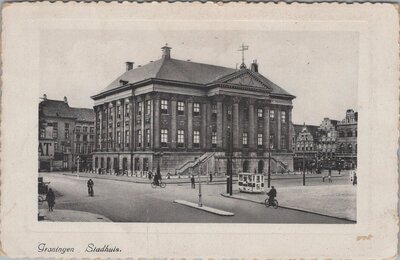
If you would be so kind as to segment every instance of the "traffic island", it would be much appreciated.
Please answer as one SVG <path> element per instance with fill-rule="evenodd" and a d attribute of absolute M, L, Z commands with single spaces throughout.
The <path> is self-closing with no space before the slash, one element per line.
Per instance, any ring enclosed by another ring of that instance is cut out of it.
<path fill-rule="evenodd" d="M 201 210 L 218 215 L 223 216 L 234 216 L 234 213 L 229 212 L 213 208 L 205 206 L 200 206 L 196 203 L 188 202 L 190 201 L 180 200 L 174 200 L 174 203 L 176 203 L 187 206 L 193 208 Z"/>

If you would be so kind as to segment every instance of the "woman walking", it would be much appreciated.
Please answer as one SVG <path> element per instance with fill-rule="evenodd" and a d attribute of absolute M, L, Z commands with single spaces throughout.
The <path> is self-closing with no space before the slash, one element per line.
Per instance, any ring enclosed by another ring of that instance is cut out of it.
<path fill-rule="evenodd" d="M 53 211 L 53 209 L 55 202 L 55 195 L 51 188 L 50 188 L 47 193 L 46 195 L 46 199 L 48 204 L 49 211 Z"/>

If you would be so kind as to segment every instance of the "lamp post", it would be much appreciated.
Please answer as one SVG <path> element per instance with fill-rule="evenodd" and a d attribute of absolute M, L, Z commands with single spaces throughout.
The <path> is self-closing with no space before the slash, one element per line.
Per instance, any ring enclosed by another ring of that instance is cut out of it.
<path fill-rule="evenodd" d="M 232 168 L 232 159 L 233 154 L 232 150 L 233 146 L 232 126 L 231 109 L 233 107 L 229 106 L 228 109 L 228 114 L 230 121 L 230 122 L 227 128 L 228 132 L 227 137 L 228 137 L 228 141 L 227 143 L 228 147 L 227 170 L 228 179 L 227 180 L 227 193 L 229 193 L 229 195 L 232 195 L 232 183 L 233 185 L 232 179 L 233 175 Z"/>
<path fill-rule="evenodd" d="M 305 139 L 303 141 L 303 186 L 305 186 L 305 150 L 306 136 Z"/>
<path fill-rule="evenodd" d="M 201 185 L 201 173 L 202 165 L 203 164 L 199 163 L 199 169 L 198 173 L 199 183 L 199 195 L 198 195 L 199 197 L 198 206 L 201 207 L 203 206 L 202 201 Z"/>

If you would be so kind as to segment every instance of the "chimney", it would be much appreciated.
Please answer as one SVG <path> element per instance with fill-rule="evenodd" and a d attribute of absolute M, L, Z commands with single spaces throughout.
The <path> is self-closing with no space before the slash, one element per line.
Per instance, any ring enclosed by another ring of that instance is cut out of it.
<path fill-rule="evenodd" d="M 68 104 L 68 101 L 66 96 L 64 96 L 64 103 Z"/>
<path fill-rule="evenodd" d="M 169 47 L 167 43 L 166 43 L 164 47 L 160 48 L 162 49 L 162 58 L 166 59 L 170 59 L 171 58 L 170 53 L 171 47 Z"/>
<path fill-rule="evenodd" d="M 251 71 L 258 73 L 258 67 L 257 60 L 253 60 L 253 63 L 251 63 Z"/>
<path fill-rule="evenodd" d="M 126 66 L 126 71 L 132 70 L 133 68 L 133 66 L 134 62 L 127 61 L 129 62 L 125 62 Z"/>
<path fill-rule="evenodd" d="M 47 95 L 45 94 L 43 94 L 43 100 L 46 101 L 47 99 Z"/>

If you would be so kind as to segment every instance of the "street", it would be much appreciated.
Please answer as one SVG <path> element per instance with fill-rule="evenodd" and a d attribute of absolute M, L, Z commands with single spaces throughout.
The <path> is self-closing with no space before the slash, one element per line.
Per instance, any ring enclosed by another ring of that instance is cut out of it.
<path fill-rule="evenodd" d="M 192 189 L 188 183 L 182 184 L 168 184 L 166 188 L 153 188 L 148 184 L 94 178 L 94 197 L 89 197 L 87 191 L 87 177 L 79 177 L 64 175 L 60 173 L 39 173 L 47 181 L 51 182 L 49 187 L 56 191 L 56 205 L 54 211 L 58 209 L 84 211 L 102 215 L 115 222 L 166 222 L 221 223 L 352 223 L 347 221 L 294 210 L 280 208 L 276 209 L 266 208 L 264 205 L 222 197 L 221 193 L 225 192 L 226 188 L 225 184 L 215 185 L 202 184 L 202 199 L 204 205 L 235 213 L 234 217 L 223 217 L 174 203 L 176 199 L 198 202 L 198 183 L 196 183 L 196 189 Z M 301 179 L 283 179 L 276 180 L 271 184 L 277 187 L 284 185 L 297 185 L 301 184 Z M 308 178 L 307 185 L 321 185 L 321 178 Z M 348 182 L 348 178 L 339 178 L 334 180 L 336 184 Z"/>

